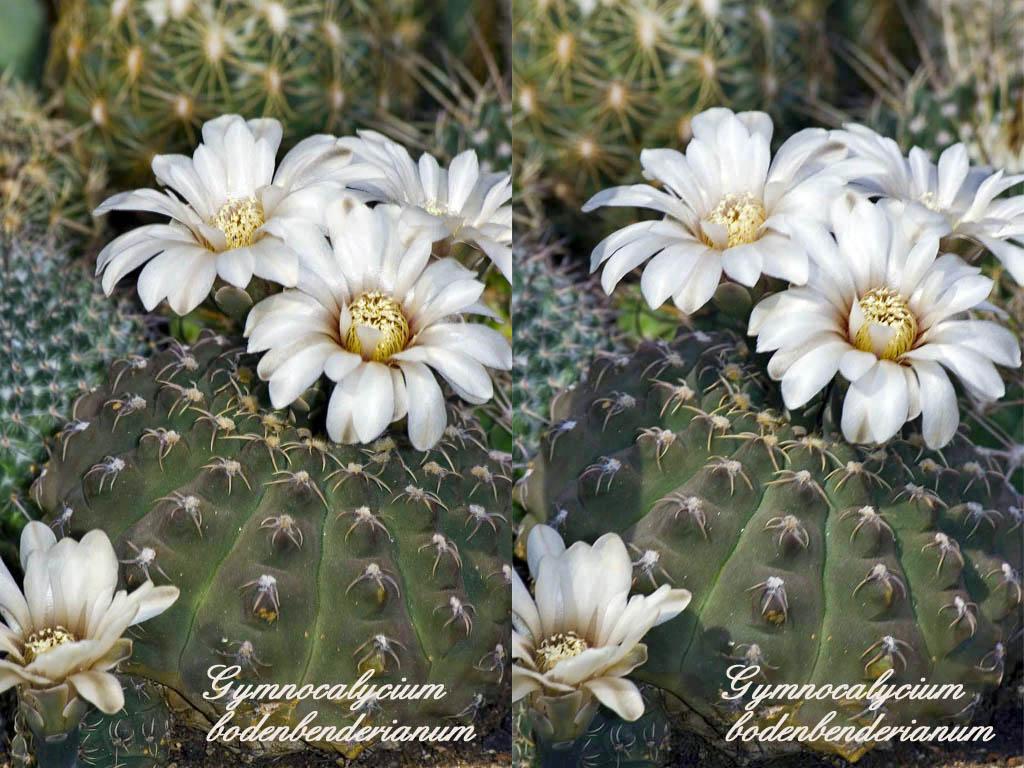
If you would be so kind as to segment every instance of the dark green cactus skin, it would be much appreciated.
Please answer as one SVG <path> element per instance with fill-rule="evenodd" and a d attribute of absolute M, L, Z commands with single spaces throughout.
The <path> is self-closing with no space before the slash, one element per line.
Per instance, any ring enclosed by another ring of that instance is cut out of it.
<path fill-rule="evenodd" d="M 513 381 L 513 432 L 516 443 L 516 458 L 523 462 L 536 451 L 540 435 L 549 421 L 552 400 L 557 393 L 579 379 L 595 355 L 612 351 L 616 348 L 612 316 L 601 304 L 600 288 L 593 281 L 581 280 L 564 267 L 557 264 L 558 247 L 528 239 L 514 248 L 515 267 L 511 302 L 515 332 L 515 356 L 516 374 Z"/>
<path fill-rule="evenodd" d="M 726 727 L 737 715 L 720 705 L 726 667 L 747 659 L 757 660 L 769 682 L 866 683 L 894 666 L 894 682 L 963 683 L 968 695 L 960 701 L 889 702 L 887 723 L 908 723 L 912 717 L 934 724 L 966 721 L 972 710 L 972 697 L 999 683 L 1020 652 L 1022 532 L 1020 496 L 971 444 L 959 437 L 939 454 L 909 433 L 873 450 L 850 447 L 841 438 L 810 432 L 791 423 L 779 407 L 776 386 L 761 374 L 744 341 L 732 335 L 697 332 L 667 345 L 645 344 L 633 358 L 595 363 L 587 382 L 558 400 L 558 423 L 546 435 L 520 496 L 534 519 L 558 526 L 567 541 L 590 540 L 607 531 L 620 532 L 636 557 L 635 576 L 638 589 L 668 583 L 691 590 L 694 601 L 680 617 L 652 631 L 647 638 L 650 659 L 637 676 L 677 695 L 708 721 Z M 849 705 L 824 701 L 757 712 L 761 724 L 787 710 L 798 723 L 815 723 L 832 708 L 858 725 L 864 702 Z M 895 637 L 902 657 L 880 653 L 879 640 Z M 815 744 L 856 758 L 861 747 Z M 768 585 L 769 578 L 782 578 L 784 594 Z M 887 577 L 869 578 L 880 564 Z"/>
<path fill-rule="evenodd" d="M 140 677 L 121 676 L 121 680 L 125 696 L 125 707 L 111 717 L 94 710 L 83 720 L 80 760 L 84 768 L 160 768 L 167 765 L 172 718 L 161 687 Z"/>
<path fill-rule="evenodd" d="M 670 734 L 670 721 L 662 700 L 663 694 L 651 686 L 642 686 L 641 691 L 645 705 L 644 714 L 636 721 L 626 722 L 602 706 L 584 736 L 562 749 L 544 751 L 543 747 L 539 750 L 531 735 L 526 704 L 517 705 L 513 720 L 513 765 L 517 768 L 555 768 L 565 766 L 585 766 L 589 768 L 659 768 L 667 763 Z"/>
<path fill-rule="evenodd" d="M 68 426 L 60 449 L 34 488 L 37 500 L 57 529 L 76 534 L 99 526 L 111 536 L 130 584 L 146 577 L 181 588 L 181 597 L 169 611 L 146 624 L 136 643 L 129 671 L 173 688 L 207 717 L 216 717 L 225 703 L 203 700 L 211 664 L 239 664 L 244 682 L 352 684 L 368 669 L 376 670 L 375 682 L 442 683 L 448 696 L 440 700 L 385 702 L 367 718 L 374 723 L 450 724 L 467 721 L 504 676 L 509 644 L 509 456 L 487 450 L 473 421 L 454 422 L 440 444 L 425 454 L 406 447 L 401 437 L 386 437 L 371 446 L 338 446 L 311 436 L 306 415 L 298 411 L 267 411 L 249 359 L 223 339 L 206 332 L 192 348 L 176 345 L 153 359 L 114 363 L 107 384 L 78 402 L 77 423 Z M 356 718 L 346 702 L 307 701 L 278 708 L 269 722 L 295 725 L 312 709 L 319 710 L 318 724 L 343 726 Z M 254 707 L 242 704 L 235 725 L 260 717 Z"/>
<path fill-rule="evenodd" d="M 142 320 L 126 305 L 105 297 L 82 266 L 67 264 L 66 250 L 22 232 L 10 241 L 0 238 L 0 433 L 0 508 L 6 535 L 13 541 L 28 511 L 27 490 L 40 465 L 45 461 L 54 430 L 71 416 L 73 400 L 101 382 L 109 364 L 116 357 L 145 350 L 147 343 Z"/>

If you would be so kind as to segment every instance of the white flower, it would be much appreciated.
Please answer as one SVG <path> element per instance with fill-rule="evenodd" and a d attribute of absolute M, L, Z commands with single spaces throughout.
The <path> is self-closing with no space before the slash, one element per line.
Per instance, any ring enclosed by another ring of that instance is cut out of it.
<path fill-rule="evenodd" d="M 605 264 L 601 285 L 609 294 L 626 274 L 648 260 L 641 279 L 642 294 L 653 309 L 670 298 L 685 313 L 695 312 L 713 296 L 723 273 L 740 284 L 753 287 L 762 273 L 801 285 L 807 278 L 808 256 L 791 234 L 801 225 L 823 225 L 829 203 L 844 189 L 845 175 L 853 170 L 823 129 L 805 129 L 787 140 L 772 159 L 770 149 L 773 126 L 768 114 L 713 108 L 692 119 L 693 136 L 684 153 L 669 149 L 644 149 L 640 158 L 646 178 L 661 182 L 664 190 L 645 184 L 617 187 L 599 192 L 582 207 L 585 212 L 603 206 L 640 206 L 665 214 L 661 220 L 637 222 L 611 234 L 593 249 L 591 271 Z"/>
<path fill-rule="evenodd" d="M 50 528 L 34 520 L 22 532 L 20 559 L 25 574 L 23 595 L 5 565 L 0 560 L 0 652 L 7 655 L 0 662 L 0 691 L 19 685 L 38 691 L 64 685 L 108 715 L 120 710 L 124 703 L 122 686 L 110 670 L 132 654 L 132 640 L 122 637 L 126 630 L 167 610 L 179 596 L 179 589 L 170 586 L 156 587 L 149 580 L 129 594 L 124 589 L 115 593 L 119 562 L 106 534 L 98 530 L 88 532 L 79 543 L 68 537 L 58 542 Z"/>
<path fill-rule="evenodd" d="M 922 415 L 922 434 L 929 448 L 943 447 L 953 436 L 960 421 L 957 400 L 947 369 L 958 377 L 969 394 L 988 401 L 1004 396 L 1004 384 L 994 365 L 1020 366 L 1021 352 L 1014 335 L 994 322 L 966 318 L 966 312 L 983 304 L 991 291 L 992 281 L 954 254 L 939 253 L 939 230 L 919 228 L 903 203 L 891 200 L 876 204 L 854 195 L 834 203 L 831 216 L 835 238 L 822 234 L 806 242 L 813 259 L 807 286 L 791 288 L 762 300 L 752 311 L 749 333 L 757 336 L 757 351 L 776 351 L 768 366 L 769 375 L 781 382 L 786 407 L 801 408 L 839 372 L 851 383 L 843 404 L 842 431 L 849 442 L 882 442 L 894 436 L 904 423 Z"/>
<path fill-rule="evenodd" d="M 567 549 L 556 530 L 540 524 L 531 530 L 527 544 L 527 559 L 534 586 L 533 597 L 513 570 L 513 702 L 533 694 L 553 698 L 583 690 L 627 721 L 634 721 L 643 714 L 644 704 L 637 686 L 623 677 L 647 660 L 646 647 L 641 641 L 650 629 L 675 617 L 690 603 L 690 592 L 664 585 L 648 596 L 629 595 L 632 584 L 632 561 L 619 535 L 606 533 L 592 545 L 579 541 Z"/>
<path fill-rule="evenodd" d="M 930 160 L 926 151 L 918 147 L 911 148 L 908 158 L 903 156 L 896 142 L 863 126 L 851 124 L 845 130 L 833 132 L 834 138 L 847 146 L 856 155 L 874 161 L 880 169 L 856 180 L 856 184 L 870 195 L 897 199 L 913 205 L 945 234 L 950 234 L 978 242 L 990 250 L 1003 264 L 1017 283 L 1024 284 L 1024 195 L 1002 198 L 997 197 L 1024 180 L 1024 175 L 1004 175 L 1003 171 L 970 166 L 967 150 L 961 142 L 942 151 L 937 164 Z"/>
<path fill-rule="evenodd" d="M 270 382 L 270 395 L 275 408 L 291 403 L 324 373 L 335 382 L 327 413 L 327 431 L 335 442 L 371 442 L 392 422 L 408 416 L 408 432 L 414 447 L 425 451 L 439 440 L 446 425 L 445 402 L 434 373 L 439 373 L 459 396 L 475 405 L 488 401 L 494 393 L 487 367 L 508 370 L 511 366 L 511 347 L 500 333 L 481 324 L 464 322 L 461 315 L 488 313 L 478 301 L 485 287 L 473 273 L 450 258 L 431 261 L 431 240 L 423 236 L 404 243 L 398 232 L 399 207 L 386 205 L 370 208 L 349 198 L 334 201 L 327 209 L 326 221 L 331 242 L 318 234 L 297 236 L 292 242 L 304 254 L 297 287 L 263 300 L 249 312 L 245 332 L 250 353 L 269 350 L 257 366 L 260 377 Z"/>
<path fill-rule="evenodd" d="M 512 193 L 510 173 L 481 173 L 476 152 L 468 149 L 455 157 L 448 169 L 441 168 L 433 155 L 421 154 L 417 165 L 404 147 L 374 131 L 359 131 L 357 137 L 341 138 L 339 143 L 351 150 L 357 161 L 371 166 L 378 172 L 372 176 L 347 182 L 349 188 L 363 193 L 367 199 L 400 205 L 403 209 L 403 224 L 426 235 L 434 242 L 450 238 L 455 242 L 467 243 L 483 251 L 510 282 L 512 271 L 512 208 L 509 203 Z"/>
<path fill-rule="evenodd" d="M 245 120 L 229 114 L 203 124 L 203 140 L 190 159 L 183 155 L 157 155 L 151 164 L 157 180 L 172 191 L 145 189 L 115 194 L 95 210 L 96 216 L 114 210 L 144 211 L 169 216 L 170 222 L 139 227 L 116 238 L 98 256 L 97 273 L 103 272 L 102 285 L 108 296 L 119 279 L 145 263 L 138 280 L 138 291 L 146 310 L 152 310 L 166 297 L 175 313 L 186 314 L 198 306 L 210 292 L 217 277 L 244 290 L 254 275 L 285 286 L 296 285 L 299 257 L 290 243 L 295 231 L 317 226 L 324 203 L 338 191 L 346 174 L 366 175 L 368 169 L 350 165 L 351 155 L 338 147 L 336 138 L 324 135 L 309 137 L 294 147 L 275 170 L 275 159 L 282 135 L 281 123 L 272 119 Z"/>

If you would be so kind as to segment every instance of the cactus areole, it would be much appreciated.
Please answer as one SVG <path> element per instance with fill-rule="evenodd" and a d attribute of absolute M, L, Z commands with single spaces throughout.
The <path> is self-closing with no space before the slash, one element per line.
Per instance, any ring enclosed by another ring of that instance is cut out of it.
<path fill-rule="evenodd" d="M 646 344 L 631 358 L 597 361 L 584 384 L 556 399 L 556 418 L 518 492 L 532 519 L 557 526 L 567 542 L 619 531 L 633 554 L 636 585 L 650 591 L 665 583 L 693 592 L 688 611 L 648 634 L 649 661 L 636 675 L 678 696 L 720 736 L 743 716 L 755 684 L 866 685 L 889 673 L 888 685 L 961 685 L 963 696 L 920 700 L 889 700 L 875 711 L 865 699 L 766 700 L 753 707 L 747 724 L 764 727 L 786 716 L 787 724 L 813 726 L 834 710 L 833 726 L 865 726 L 884 713 L 884 725 L 966 726 L 983 695 L 1000 683 L 1020 655 L 1022 538 L 1021 496 L 1005 479 L 1003 467 L 960 435 L 940 452 L 926 449 L 913 423 L 886 445 L 855 447 L 828 431 L 799 426 L 782 410 L 775 386 L 760 372 L 744 342 L 733 335 L 694 333 L 662 345 Z M 726 670 L 738 664 L 760 669 L 745 696 L 729 701 L 720 694 L 735 691 Z M 874 745 L 866 742 L 820 740 L 807 746 L 856 759 Z"/>
<path fill-rule="evenodd" d="M 179 602 L 137 636 L 130 671 L 175 689 L 208 720 L 224 716 L 228 697 L 213 696 L 209 668 L 219 664 L 241 668 L 234 684 L 352 685 L 370 670 L 373 684 L 444 685 L 446 696 L 397 701 L 381 697 L 354 711 L 349 700 L 247 700 L 240 703 L 230 724 L 245 728 L 271 713 L 264 725 L 294 727 L 315 709 L 313 725 L 343 728 L 363 715 L 363 725 L 451 726 L 469 723 L 504 680 L 510 629 L 508 604 L 510 456 L 488 449 L 476 423 L 453 415 L 444 439 L 430 452 L 414 451 L 396 436 L 365 446 L 338 446 L 323 438 L 308 410 L 265 410 L 266 393 L 245 355 L 220 336 L 205 335 L 192 347 L 174 346 L 154 358 L 114 362 L 106 385 L 82 398 L 34 492 L 57 532 L 72 533 L 100 527 L 110 534 L 128 583 L 148 577 L 181 588 Z M 313 741 L 321 746 L 346 750 L 353 745 Z"/>

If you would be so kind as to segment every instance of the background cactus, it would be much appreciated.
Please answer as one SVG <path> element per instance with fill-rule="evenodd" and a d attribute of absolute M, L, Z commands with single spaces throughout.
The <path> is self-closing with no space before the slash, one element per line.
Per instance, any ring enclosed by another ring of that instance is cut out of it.
<path fill-rule="evenodd" d="M 42 0 L 8 0 L 4 7 L 5 23 L 0 29 L 0 73 L 11 72 L 19 78 L 30 81 L 36 81 L 45 51 L 47 24 L 46 11 Z"/>
<path fill-rule="evenodd" d="M 103 168 L 87 159 L 80 141 L 69 123 L 54 117 L 50 108 L 43 105 L 35 91 L 8 76 L 0 76 L 0 237 L 9 238 L 25 230 L 61 238 L 87 238 L 96 234 L 99 226 L 91 219 L 91 211 L 101 200 L 105 179 Z"/>
<path fill-rule="evenodd" d="M 1024 44 L 1016 32 L 1024 22 L 1024 2 L 1013 0 L 950 2 L 946 0 L 920 0 L 912 9 L 913 19 L 903 28 L 914 30 L 914 48 L 901 54 L 851 44 L 849 60 L 868 88 L 864 98 L 854 88 L 837 111 L 825 109 L 835 123 L 855 118 L 896 139 L 906 151 L 916 144 L 935 156 L 951 144 L 964 141 L 973 162 L 1016 173 L 1024 169 Z"/>
<path fill-rule="evenodd" d="M 125 696 L 125 705 L 121 711 L 110 717 L 96 711 L 87 715 L 82 725 L 83 732 L 79 758 L 84 767 L 109 768 L 161 768 L 168 763 L 168 751 L 172 718 L 160 686 L 142 678 L 122 676 L 121 680 Z"/>
<path fill-rule="evenodd" d="M 595 355 L 615 349 L 615 332 L 612 314 L 603 308 L 603 296 L 594 281 L 580 278 L 558 262 L 564 257 L 557 244 L 543 242 L 543 236 L 524 238 L 515 244 L 513 289 L 511 298 L 515 344 L 514 353 L 516 374 L 512 381 L 513 429 L 517 460 L 523 462 L 535 452 L 540 434 L 549 421 L 552 400 L 555 394 L 580 378 Z"/>
<path fill-rule="evenodd" d="M 284 124 L 286 145 L 313 133 L 349 131 L 368 122 L 379 110 L 407 111 L 417 105 L 423 94 L 398 59 L 418 46 L 437 43 L 426 34 L 438 9 L 427 3 L 404 0 L 347 3 L 336 0 L 153 0 L 71 0 L 62 5 L 47 67 L 47 83 L 62 96 L 67 117 L 82 130 L 92 154 L 109 157 L 115 186 L 149 183 L 151 158 L 156 154 L 191 150 L 197 142 L 200 123 L 223 113 L 276 117 Z"/>
<path fill-rule="evenodd" d="M 799 114 L 808 101 L 828 93 L 831 67 L 823 32 L 823 3 L 785 0 L 682 2 L 678 0 L 642 0 L 638 2 L 576 2 L 572 0 L 526 0 L 515 4 L 515 120 L 518 158 L 540 149 L 546 165 L 551 196 L 574 208 L 607 183 L 624 183 L 640 174 L 636 158 L 642 147 L 681 146 L 689 137 L 689 118 L 709 106 L 720 105 L 741 109 L 765 109 L 781 120 L 800 122 Z"/>
<path fill-rule="evenodd" d="M 100 291 L 84 267 L 68 263 L 64 250 L 23 232 L 7 242 L 0 237 L 0 363 L 0 507 L 3 539 L 14 542 L 27 513 L 27 486 L 47 456 L 54 430 L 72 416 L 72 401 L 101 382 L 109 363 L 116 357 L 143 351 L 147 344 L 144 325 L 126 304 L 108 299 Z"/>
<path fill-rule="evenodd" d="M 598 361 L 584 384 L 558 400 L 557 422 L 546 434 L 521 496 L 533 518 L 557 526 L 568 540 L 590 540 L 607 531 L 620 532 L 635 555 L 636 588 L 648 590 L 665 583 L 691 590 L 694 599 L 685 613 L 647 635 L 650 659 L 637 675 L 679 696 L 708 722 L 724 728 L 738 715 L 719 699 L 728 666 L 742 660 L 758 662 L 768 682 L 856 683 L 870 681 L 892 667 L 897 681 L 964 684 L 969 696 L 963 700 L 887 703 L 887 722 L 965 722 L 984 690 L 997 685 L 1018 659 L 1021 622 L 1022 496 L 1005 481 L 1003 466 L 961 438 L 936 453 L 910 431 L 882 447 L 859 449 L 812 427 L 820 418 L 813 410 L 790 419 L 781 409 L 776 385 L 767 380 L 743 340 L 731 334 L 694 332 L 668 344 L 646 344 L 628 361 Z M 763 724 L 785 712 L 799 723 L 815 723 L 836 704 L 813 700 L 800 705 L 757 709 L 755 721 Z M 865 724 L 864 701 L 840 704 L 840 724 Z M 871 745 L 814 744 L 854 758 Z"/>
<path fill-rule="evenodd" d="M 504 677 L 508 650 L 509 456 L 486 448 L 473 421 L 453 422 L 441 443 L 426 454 L 405 447 L 403 438 L 384 437 L 371 446 L 337 446 L 319 437 L 306 413 L 263 410 L 264 395 L 248 359 L 222 339 L 206 332 L 192 348 L 175 345 L 153 359 L 131 358 L 112 364 L 107 384 L 79 401 L 75 419 L 63 429 L 60 448 L 34 488 L 35 496 L 57 529 L 75 534 L 99 526 L 111 536 L 130 584 L 147 576 L 180 587 L 181 599 L 137 640 L 129 671 L 171 687 L 210 718 L 224 707 L 201 698 L 209 685 L 206 669 L 215 663 L 239 663 L 246 681 L 305 683 L 353 683 L 366 669 L 376 670 L 375 682 L 444 683 L 448 696 L 440 701 L 384 701 L 368 715 L 369 722 L 448 725 L 468 721 Z M 296 723 L 311 709 L 320 709 L 318 724 L 348 725 L 356 716 L 345 703 L 307 701 L 277 709 L 270 723 Z M 259 717 L 262 710 L 242 704 L 236 725 Z"/>

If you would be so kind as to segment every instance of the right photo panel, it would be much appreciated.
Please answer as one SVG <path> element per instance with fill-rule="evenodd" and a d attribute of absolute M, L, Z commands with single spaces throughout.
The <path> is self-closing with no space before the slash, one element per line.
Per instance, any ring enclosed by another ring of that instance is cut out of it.
<path fill-rule="evenodd" d="M 1012 0 L 512 0 L 512 140 L 514 196 L 512 421 L 514 466 L 511 671 L 513 763 L 520 768 L 846 768 L 992 768 L 1024 765 L 1024 379 L 1021 366 L 1024 285 L 1024 2 Z"/>

